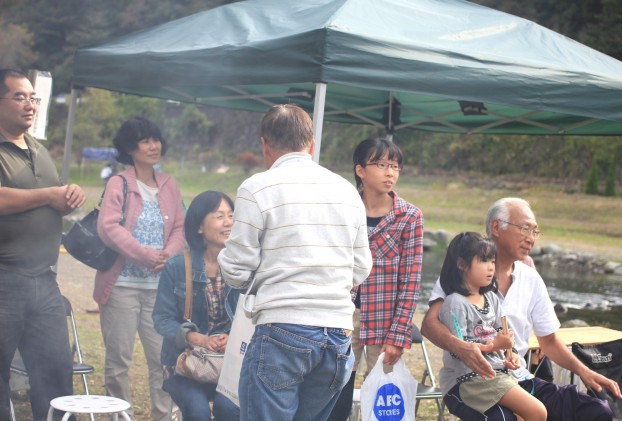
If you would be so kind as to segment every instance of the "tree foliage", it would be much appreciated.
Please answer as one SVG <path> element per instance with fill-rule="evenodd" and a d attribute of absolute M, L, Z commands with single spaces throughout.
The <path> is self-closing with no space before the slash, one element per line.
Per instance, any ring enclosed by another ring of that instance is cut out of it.
<path fill-rule="evenodd" d="M 36 61 L 38 55 L 34 50 L 34 36 L 25 25 L 21 24 L 8 23 L 0 16 L 0 27 L 5 29 L 0 31 L 0 50 L 3 54 L 0 54 L 0 67 L 13 67 L 15 63 L 30 63 Z"/>
<path fill-rule="evenodd" d="M 596 161 L 593 161 L 590 167 L 587 178 L 585 188 L 585 194 L 597 195 L 599 193 L 598 188 L 599 181 L 598 176 L 598 169 Z"/>
<path fill-rule="evenodd" d="M 212 124 L 204 113 L 200 112 L 194 104 L 182 104 L 163 101 L 156 99 L 121 94 L 97 89 L 87 89 L 82 91 L 79 97 L 73 134 L 73 149 L 75 153 L 75 160 L 79 162 L 82 149 L 86 147 L 111 147 L 113 138 L 121 124 L 129 118 L 138 116 L 148 118 L 160 126 L 166 139 L 170 145 L 169 154 L 182 159 L 193 156 L 208 148 L 209 138 L 209 129 Z M 52 108 L 51 119 L 66 125 L 65 116 L 68 110 L 62 105 L 56 105 Z M 52 130 L 48 132 L 48 142 L 52 145 L 61 145 L 64 141 L 64 131 Z M 57 123 L 51 127 L 60 127 Z"/>
<path fill-rule="evenodd" d="M 615 180 L 616 162 L 612 160 L 609 163 L 607 172 L 606 183 L 605 187 L 604 196 L 612 197 L 615 196 Z"/>
<path fill-rule="evenodd" d="M 237 156 L 235 160 L 237 164 L 241 165 L 244 171 L 247 176 L 249 174 L 251 169 L 260 165 L 262 161 L 260 157 L 256 155 L 251 152 L 244 152 Z"/>

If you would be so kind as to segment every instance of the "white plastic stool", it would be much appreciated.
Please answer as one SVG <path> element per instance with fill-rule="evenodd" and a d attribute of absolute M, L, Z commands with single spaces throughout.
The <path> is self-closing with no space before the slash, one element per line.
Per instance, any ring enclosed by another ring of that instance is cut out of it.
<path fill-rule="evenodd" d="M 121 399 L 107 396 L 93 395 L 74 395 L 55 398 L 50 403 L 50 407 L 47 420 L 52 421 L 54 409 L 66 412 L 61 421 L 67 421 L 71 415 L 83 413 L 96 414 L 112 414 L 115 421 L 118 421 L 118 413 L 127 421 L 132 421 L 126 412 L 132 406 L 127 402 Z"/>

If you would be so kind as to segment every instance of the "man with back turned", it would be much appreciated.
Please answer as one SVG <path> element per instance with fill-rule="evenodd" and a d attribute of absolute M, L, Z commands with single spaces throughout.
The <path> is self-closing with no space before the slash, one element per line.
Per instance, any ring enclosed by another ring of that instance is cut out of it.
<path fill-rule="evenodd" d="M 261 125 L 261 140 L 266 171 L 255 175 L 243 182 L 238 191 L 231 234 L 219 256 L 219 263 L 226 282 L 234 288 L 246 288 L 254 276 L 255 282 L 252 293 L 256 293 L 253 315 L 256 329 L 243 361 L 239 390 L 242 421 L 277 420 L 319 420 L 327 418 L 352 370 L 354 356 L 350 347 L 354 307 L 350 294 L 353 284 L 360 284 L 370 273 L 372 262 L 367 238 L 365 209 L 359 194 L 350 182 L 313 162 L 311 158 L 314 146 L 312 122 L 308 114 L 294 104 L 273 106 L 263 118 Z"/>

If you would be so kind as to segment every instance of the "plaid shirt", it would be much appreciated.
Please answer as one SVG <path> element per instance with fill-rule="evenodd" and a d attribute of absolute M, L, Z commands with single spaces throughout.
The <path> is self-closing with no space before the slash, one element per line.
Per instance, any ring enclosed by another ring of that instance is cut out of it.
<path fill-rule="evenodd" d="M 387 344 L 410 349 L 411 342 L 412 320 L 420 288 L 423 248 L 423 214 L 418 208 L 393 194 L 394 200 L 392 209 L 369 234 L 369 241 L 373 259 L 373 267 L 370 275 L 360 286 L 353 289 L 353 297 L 359 292 L 361 301 L 360 332 L 360 345 L 376 345 Z"/>
<path fill-rule="evenodd" d="M 208 318 L 208 332 L 214 332 L 218 329 L 228 324 L 230 321 L 225 309 L 225 286 L 220 269 L 218 271 L 217 275 L 214 279 L 209 277 L 205 274 L 207 280 L 205 290 L 204 289 L 207 304 Z"/>

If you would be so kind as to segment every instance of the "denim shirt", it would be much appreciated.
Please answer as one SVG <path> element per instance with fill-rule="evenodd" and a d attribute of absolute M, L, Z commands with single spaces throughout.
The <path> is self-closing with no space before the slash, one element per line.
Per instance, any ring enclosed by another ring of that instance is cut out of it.
<path fill-rule="evenodd" d="M 193 331 L 205 334 L 229 333 L 230 324 L 223 330 L 207 332 L 208 319 L 207 303 L 205 293 L 207 281 L 201 252 L 191 250 L 192 263 L 193 301 L 191 323 L 184 320 L 185 299 L 186 295 L 184 254 L 179 254 L 169 260 L 163 269 L 158 287 L 157 296 L 152 316 L 155 328 L 163 337 L 163 344 L 161 352 L 161 363 L 168 366 L 175 365 L 177 358 L 188 345 L 186 338 L 187 333 Z M 244 290 L 238 290 L 225 286 L 225 308 L 231 320 L 236 308 L 239 295 Z"/>

